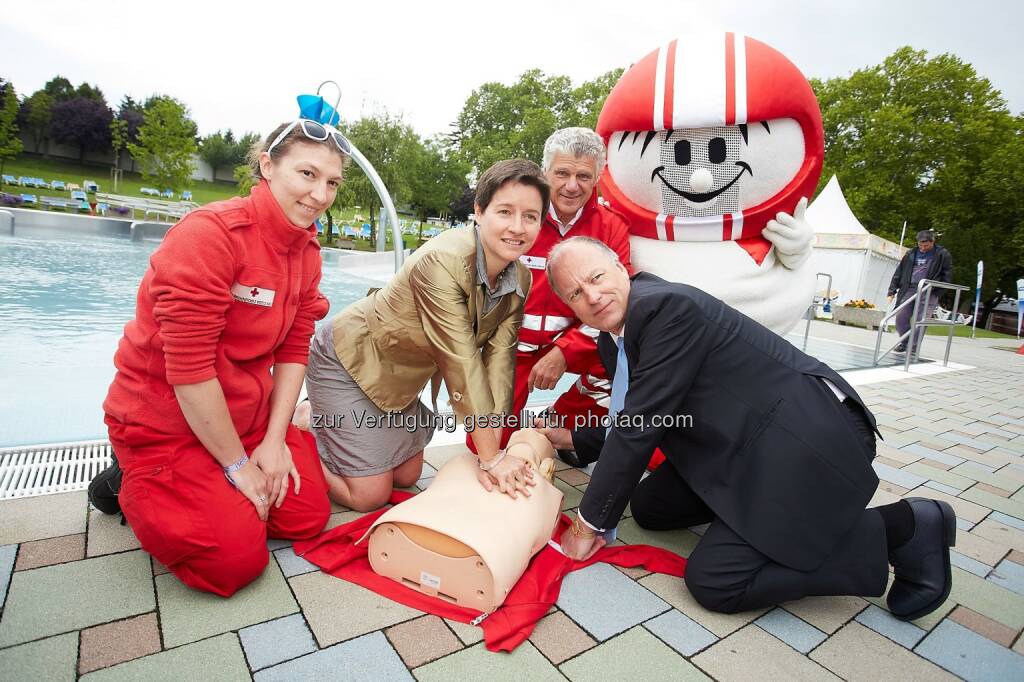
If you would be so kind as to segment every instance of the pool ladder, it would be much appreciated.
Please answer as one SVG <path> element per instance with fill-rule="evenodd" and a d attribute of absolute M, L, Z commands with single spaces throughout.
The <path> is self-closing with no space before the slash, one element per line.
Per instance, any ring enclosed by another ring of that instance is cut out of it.
<path fill-rule="evenodd" d="M 919 282 L 916 293 L 911 297 L 888 312 L 879 323 L 873 360 L 876 367 L 882 359 L 902 343 L 906 343 L 916 334 L 918 329 L 933 326 L 948 327 L 945 352 L 943 359 L 943 366 L 948 366 L 948 362 L 956 316 L 959 306 L 960 295 L 962 291 L 967 291 L 970 287 L 933 280 L 924 279 Z M 933 289 L 941 289 L 955 291 L 955 297 L 949 321 L 935 318 L 919 319 L 919 313 L 923 312 L 920 302 L 929 300 Z M 910 329 L 898 338 L 896 343 L 881 353 L 882 336 L 889 320 L 894 318 L 897 313 L 911 304 L 913 305 Z M 920 342 L 915 349 L 912 343 L 910 349 L 905 353 L 904 371 L 909 371 L 910 365 L 920 359 L 920 348 L 924 340 L 924 329 L 922 329 Z"/>

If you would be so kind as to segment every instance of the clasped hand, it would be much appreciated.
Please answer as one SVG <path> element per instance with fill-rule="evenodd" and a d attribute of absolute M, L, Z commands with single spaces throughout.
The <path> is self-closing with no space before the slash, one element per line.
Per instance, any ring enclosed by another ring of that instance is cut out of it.
<path fill-rule="evenodd" d="M 300 476 L 293 462 L 289 447 L 282 441 L 272 441 L 264 440 L 253 452 L 250 458 L 266 477 L 269 496 L 269 504 L 273 504 L 276 508 L 280 508 L 288 492 L 288 478 L 291 477 L 294 483 L 294 493 L 299 495 L 300 487 Z"/>
<path fill-rule="evenodd" d="M 496 465 L 488 471 L 479 470 L 477 474 L 478 480 L 489 493 L 496 485 L 500 492 L 507 494 L 514 499 L 518 497 L 516 493 L 521 492 L 525 497 L 530 497 L 529 487 L 536 485 L 532 466 L 524 460 L 518 457 L 507 455 Z"/>

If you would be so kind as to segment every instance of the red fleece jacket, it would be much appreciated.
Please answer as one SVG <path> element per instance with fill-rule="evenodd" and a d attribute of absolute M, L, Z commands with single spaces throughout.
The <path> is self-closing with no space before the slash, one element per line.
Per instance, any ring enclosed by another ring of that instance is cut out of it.
<path fill-rule="evenodd" d="M 174 435 L 191 433 L 175 397 L 172 385 L 199 383 L 216 377 L 221 383 L 236 430 L 242 436 L 265 429 L 269 416 L 269 400 L 273 384 L 270 369 L 276 363 L 306 363 L 315 321 L 327 315 L 328 301 L 320 294 L 321 260 L 315 227 L 299 228 L 290 223 L 264 181 L 252 189 L 251 196 L 210 204 L 190 213 L 171 229 L 152 256 L 138 291 L 135 319 L 127 324 L 114 359 L 117 372 L 103 407 L 109 417 L 127 426 Z"/>

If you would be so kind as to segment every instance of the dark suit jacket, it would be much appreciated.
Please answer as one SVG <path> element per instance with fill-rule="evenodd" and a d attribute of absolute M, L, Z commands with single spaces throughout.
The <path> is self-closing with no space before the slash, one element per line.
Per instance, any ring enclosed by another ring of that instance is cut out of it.
<path fill-rule="evenodd" d="M 579 508 L 585 520 L 600 528 L 615 527 L 656 446 L 711 510 L 741 537 L 778 563 L 802 570 L 814 570 L 859 517 L 879 483 L 870 463 L 871 455 L 854 432 L 837 397 L 819 378 L 826 378 L 863 407 L 873 428 L 874 419 L 852 387 L 836 372 L 761 325 L 699 289 L 642 273 L 633 277 L 624 330 L 629 379 L 622 418 L 630 422 L 642 417 L 643 425 L 618 423 L 606 437 L 604 427 L 574 430 L 573 443 L 582 459 L 600 458 Z M 614 376 L 617 348 L 605 332 L 599 338 L 598 349 L 609 375 Z M 653 416 L 692 415 L 692 427 L 654 424 Z"/>

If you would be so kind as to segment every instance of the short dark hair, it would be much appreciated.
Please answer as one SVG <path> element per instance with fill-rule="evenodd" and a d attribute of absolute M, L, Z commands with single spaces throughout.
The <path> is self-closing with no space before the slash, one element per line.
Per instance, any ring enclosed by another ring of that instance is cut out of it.
<path fill-rule="evenodd" d="M 918 232 L 916 238 L 918 242 L 926 241 L 935 242 L 935 234 L 932 230 L 926 229 Z"/>
<path fill-rule="evenodd" d="M 475 192 L 475 203 L 481 212 L 488 207 L 497 191 L 506 184 L 513 183 L 533 187 L 539 192 L 542 201 L 540 210 L 542 218 L 547 209 L 550 196 L 550 186 L 541 168 L 533 162 L 525 159 L 510 159 L 496 162 L 481 175 L 477 184 Z"/>
<path fill-rule="evenodd" d="M 299 125 L 296 125 L 281 142 L 270 151 L 271 159 L 275 161 L 286 155 L 296 143 L 319 144 L 327 144 L 329 149 L 335 151 L 342 160 L 342 171 L 347 168 L 351 160 L 349 156 L 343 153 L 329 137 L 322 141 L 311 139 L 304 134 Z M 276 127 L 263 139 L 257 139 L 249 149 L 246 158 L 254 179 L 258 180 L 263 178 L 259 162 L 261 154 L 268 149 L 273 142 L 292 122 L 285 122 Z"/>

